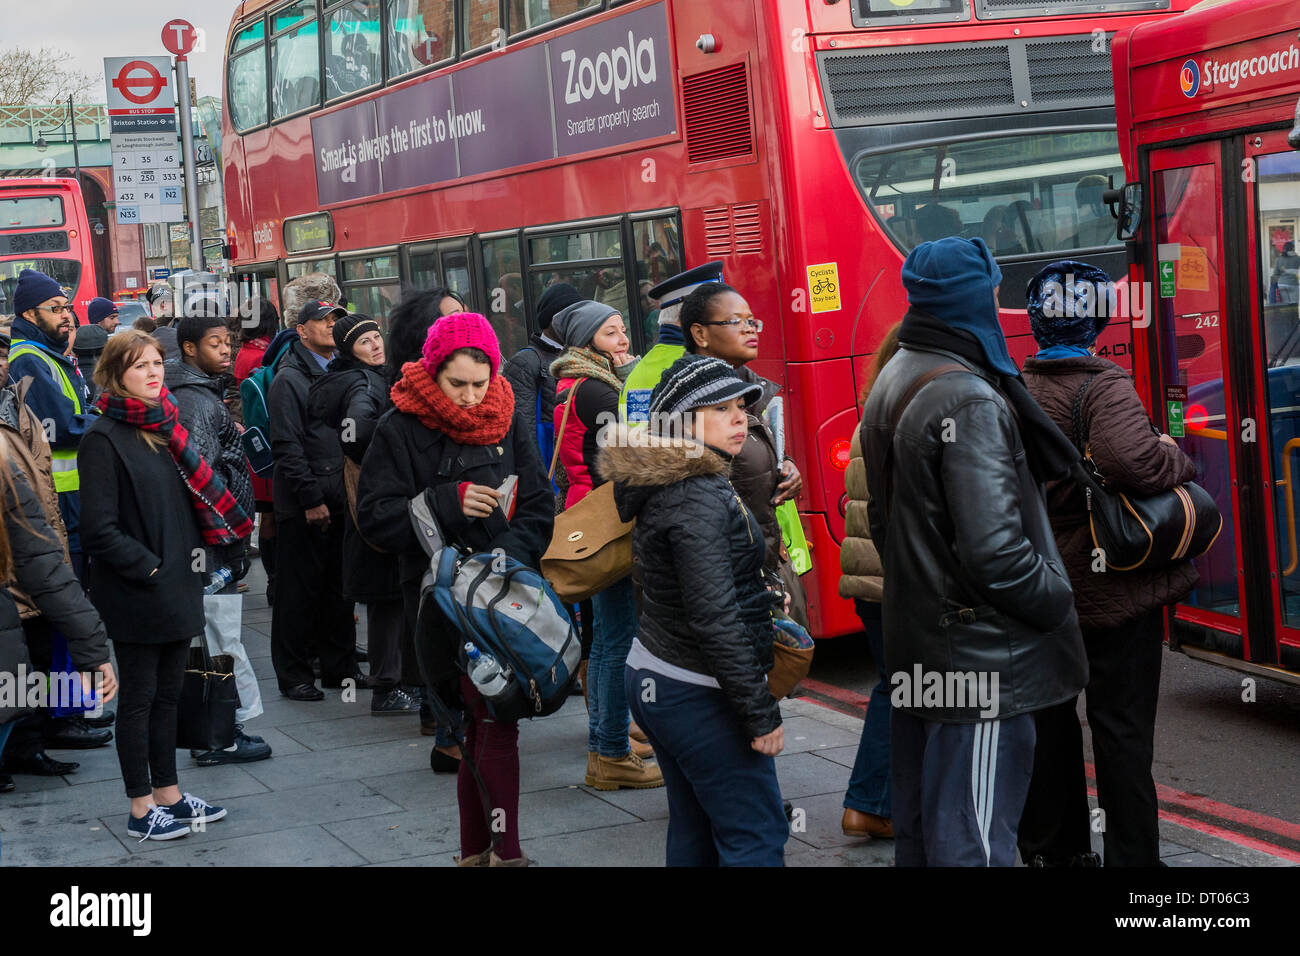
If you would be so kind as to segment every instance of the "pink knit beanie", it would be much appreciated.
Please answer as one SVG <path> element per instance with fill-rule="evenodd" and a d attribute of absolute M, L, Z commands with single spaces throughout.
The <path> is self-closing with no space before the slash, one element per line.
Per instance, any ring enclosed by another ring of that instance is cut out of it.
<path fill-rule="evenodd" d="M 500 346 L 496 335 L 485 316 L 476 313 L 462 312 L 448 315 L 439 319 L 430 327 L 422 352 L 422 365 L 431 377 L 436 377 L 438 368 L 451 353 L 461 348 L 478 348 L 488 355 L 493 378 L 497 375 L 501 362 Z"/>

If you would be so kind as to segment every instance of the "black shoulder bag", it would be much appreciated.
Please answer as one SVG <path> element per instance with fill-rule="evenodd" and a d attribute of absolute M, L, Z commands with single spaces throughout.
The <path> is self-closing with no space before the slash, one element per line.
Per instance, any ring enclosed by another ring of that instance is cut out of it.
<path fill-rule="evenodd" d="M 1104 559 L 1107 569 L 1116 571 L 1161 570 L 1205 553 L 1214 543 L 1222 527 L 1222 516 L 1212 496 L 1197 484 L 1189 481 L 1168 491 L 1144 497 L 1109 490 L 1090 453 L 1088 428 L 1084 425 L 1082 409 L 1084 396 L 1096 375 L 1091 375 L 1076 392 L 1072 412 L 1073 440 L 1082 455 L 1082 461 L 1071 470 L 1071 477 L 1085 494 L 1092 540 Z"/>

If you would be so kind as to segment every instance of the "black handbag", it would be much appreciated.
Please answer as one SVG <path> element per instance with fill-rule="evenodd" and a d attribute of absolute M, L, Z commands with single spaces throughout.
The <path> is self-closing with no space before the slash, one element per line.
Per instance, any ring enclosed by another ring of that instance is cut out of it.
<path fill-rule="evenodd" d="M 233 668 L 233 659 L 228 655 L 208 655 L 206 636 L 200 636 L 198 649 L 191 646 L 178 706 L 177 748 L 210 751 L 225 749 L 234 744 L 236 711 L 239 700 Z"/>
<path fill-rule="evenodd" d="M 1089 377 L 1076 393 L 1073 408 L 1073 439 L 1083 458 L 1071 471 L 1071 476 L 1085 495 L 1092 540 L 1101 553 L 1107 569 L 1115 571 L 1161 570 L 1205 553 L 1213 544 L 1222 528 L 1222 516 L 1212 496 L 1197 484 L 1189 481 L 1168 491 L 1143 497 L 1110 490 L 1090 454 L 1088 429 L 1083 425 L 1082 402 L 1095 375 Z"/>

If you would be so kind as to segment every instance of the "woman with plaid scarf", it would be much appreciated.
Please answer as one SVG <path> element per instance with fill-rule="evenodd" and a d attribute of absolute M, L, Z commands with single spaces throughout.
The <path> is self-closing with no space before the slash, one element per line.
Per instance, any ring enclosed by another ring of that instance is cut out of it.
<path fill-rule="evenodd" d="M 157 341 L 144 332 L 132 330 L 112 336 L 96 368 L 95 379 L 103 391 L 96 404 L 102 415 L 84 434 L 77 456 L 82 484 L 82 545 L 89 558 L 89 596 L 103 618 L 117 658 L 121 687 L 117 716 L 117 750 L 131 809 L 126 831 L 140 839 L 174 839 L 226 815 L 226 811 L 179 789 L 176 768 L 177 708 L 190 642 L 204 633 L 203 590 L 207 576 L 218 569 L 202 567 L 205 546 L 222 546 L 249 534 L 251 522 L 217 475 L 191 445 L 176 405 L 163 382 L 163 352 Z"/>

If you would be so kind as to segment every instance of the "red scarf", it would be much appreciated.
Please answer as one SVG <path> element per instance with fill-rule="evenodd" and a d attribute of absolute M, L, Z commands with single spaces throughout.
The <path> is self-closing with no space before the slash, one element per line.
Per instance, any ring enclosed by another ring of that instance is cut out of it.
<path fill-rule="evenodd" d="M 448 398 L 420 362 L 409 362 L 402 366 L 402 376 L 392 388 L 391 395 L 394 404 L 400 411 L 415 415 L 426 428 L 443 433 L 458 444 L 483 446 L 500 443 L 509 430 L 514 415 L 514 395 L 509 384 L 501 374 L 492 379 L 483 400 L 476 406 L 461 407 Z"/>

